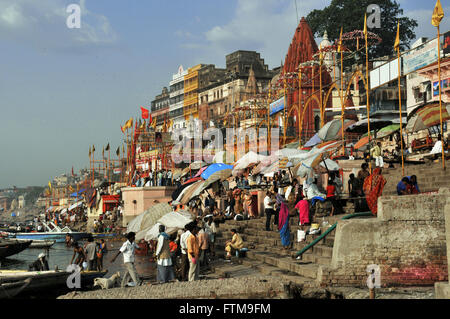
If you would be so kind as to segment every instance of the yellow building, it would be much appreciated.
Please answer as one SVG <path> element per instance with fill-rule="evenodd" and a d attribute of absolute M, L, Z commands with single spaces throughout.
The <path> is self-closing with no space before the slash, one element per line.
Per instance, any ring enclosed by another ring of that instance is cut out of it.
<path fill-rule="evenodd" d="M 199 80 L 199 76 L 198 71 L 202 68 L 203 64 L 200 64 L 188 69 L 188 73 L 184 77 L 184 96 L 183 113 L 186 120 L 188 120 L 191 115 L 195 118 L 198 118 L 198 96 Z"/>

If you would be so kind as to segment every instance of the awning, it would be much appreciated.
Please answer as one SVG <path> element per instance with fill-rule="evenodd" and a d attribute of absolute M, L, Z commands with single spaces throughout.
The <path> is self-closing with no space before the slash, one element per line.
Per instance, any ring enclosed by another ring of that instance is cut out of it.
<path fill-rule="evenodd" d="M 120 195 L 102 195 L 102 199 L 104 204 L 118 204 L 120 199 Z"/>
<path fill-rule="evenodd" d="M 415 132 L 427 129 L 433 126 L 440 125 L 440 108 L 439 103 L 433 103 L 425 106 L 417 111 L 415 115 L 411 117 L 407 124 L 406 129 L 407 132 Z M 450 116 L 447 109 L 448 104 L 442 104 L 442 112 L 443 122 L 449 120 L 450 120 Z"/>
<path fill-rule="evenodd" d="M 82 201 L 78 201 L 80 202 L 75 203 L 70 206 L 68 210 L 70 211 L 82 205 L 83 203 Z"/>

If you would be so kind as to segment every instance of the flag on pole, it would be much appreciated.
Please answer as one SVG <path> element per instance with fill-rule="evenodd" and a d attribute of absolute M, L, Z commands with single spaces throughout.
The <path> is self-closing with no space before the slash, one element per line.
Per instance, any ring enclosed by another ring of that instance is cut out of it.
<path fill-rule="evenodd" d="M 94 154 L 95 150 L 95 146 L 93 145 L 92 151 Z"/>
<path fill-rule="evenodd" d="M 145 128 L 146 122 L 144 118 L 144 122 L 140 125 L 140 130 L 144 130 Z"/>
<path fill-rule="evenodd" d="M 125 124 L 123 128 L 125 130 L 129 128 L 132 128 L 133 124 L 133 118 L 130 118 Z"/>
<path fill-rule="evenodd" d="M 365 41 L 367 42 L 368 35 L 367 24 L 367 13 L 365 14 L 364 27 L 364 31 Z"/>
<path fill-rule="evenodd" d="M 341 53 L 343 48 L 342 47 L 342 41 L 343 27 L 341 27 L 339 42 L 338 47 L 338 52 Z"/>
<path fill-rule="evenodd" d="M 106 145 L 105 151 L 109 151 L 110 149 L 110 145 L 108 141 L 107 147 Z"/>
<path fill-rule="evenodd" d="M 74 169 L 72 165 L 72 178 L 74 175 Z"/>
<path fill-rule="evenodd" d="M 48 185 L 51 192 L 52 187 L 51 183 L 49 180 Z"/>
<path fill-rule="evenodd" d="M 155 130 L 156 128 L 156 123 L 157 125 L 156 121 L 156 117 L 155 120 L 154 118 L 151 125 Z"/>
<path fill-rule="evenodd" d="M 152 120 L 152 116 L 150 113 L 149 118 L 149 123 L 148 121 L 150 127 L 151 123 L 152 125 L 153 118 Z"/>
<path fill-rule="evenodd" d="M 149 115 L 149 110 L 141 106 L 140 108 L 141 108 L 142 115 L 142 119 L 148 119 Z"/>
<path fill-rule="evenodd" d="M 123 134 L 124 132 L 125 134 L 125 130 L 124 127 L 120 126 L 120 128 Z"/>
<path fill-rule="evenodd" d="M 91 147 L 89 147 L 89 157 L 91 157 Z"/>
<path fill-rule="evenodd" d="M 399 50 L 400 42 L 400 24 L 398 20 L 398 22 L 397 33 L 394 45 L 394 48 L 397 50 Z"/>
<path fill-rule="evenodd" d="M 116 151 L 116 154 L 119 158 L 120 154 L 120 146 L 119 146 Z"/>
<path fill-rule="evenodd" d="M 437 27 L 441 24 L 440 23 L 444 16 L 444 12 L 440 2 L 440 0 L 437 0 L 433 13 L 431 22 L 433 26 Z"/>
<path fill-rule="evenodd" d="M 102 149 L 102 158 L 104 158 L 104 146 Z"/>

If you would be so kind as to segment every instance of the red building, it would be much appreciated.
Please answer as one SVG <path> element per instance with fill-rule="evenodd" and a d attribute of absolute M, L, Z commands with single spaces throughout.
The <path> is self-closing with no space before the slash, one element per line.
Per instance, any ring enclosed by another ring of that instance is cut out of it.
<path fill-rule="evenodd" d="M 316 100 L 310 97 L 315 93 L 318 99 L 320 100 L 319 90 L 320 86 L 320 65 L 316 65 L 302 68 L 302 81 L 301 85 L 302 89 L 302 102 L 301 113 L 306 108 L 305 115 L 302 126 L 302 139 L 307 140 L 315 134 L 320 127 L 320 121 L 321 117 L 320 110 L 320 103 Z M 296 30 L 285 59 L 282 75 L 289 75 L 291 73 L 299 74 L 299 64 L 314 60 L 319 61 L 318 57 L 313 57 L 319 50 L 314 38 L 313 33 L 305 18 L 303 16 Z M 288 127 L 294 127 L 288 136 L 298 136 L 299 130 L 299 118 L 298 114 L 299 94 L 299 84 L 298 77 L 294 77 L 286 79 L 288 89 L 286 96 L 288 106 L 286 110 L 289 118 L 288 123 Z M 325 66 L 322 66 L 322 92 L 326 92 L 332 83 L 332 79 L 330 75 L 326 70 Z M 324 107 L 331 107 L 331 97 Z M 325 100 L 325 96 L 321 99 Z"/>

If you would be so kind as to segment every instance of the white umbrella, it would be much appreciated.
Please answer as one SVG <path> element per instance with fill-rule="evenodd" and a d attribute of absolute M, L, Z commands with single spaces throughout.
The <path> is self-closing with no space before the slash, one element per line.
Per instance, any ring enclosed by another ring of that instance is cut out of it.
<path fill-rule="evenodd" d="M 335 119 L 329 122 L 328 122 L 320 129 L 318 133 L 317 133 L 319 138 L 324 141 L 330 141 L 338 138 L 339 134 L 342 130 L 342 120 L 340 119 Z M 352 121 L 349 120 L 344 120 L 344 125 L 350 122 Z"/>
<path fill-rule="evenodd" d="M 268 157 L 268 156 L 258 154 L 252 151 L 250 151 L 239 159 L 234 165 L 234 170 L 238 170 L 245 169 L 251 164 L 257 163 L 262 161 Z"/>
<path fill-rule="evenodd" d="M 137 234 L 136 236 L 136 240 L 139 240 L 143 238 L 147 241 L 157 239 L 159 232 L 159 224 L 166 226 L 166 233 L 171 234 L 175 232 L 179 229 L 182 229 L 187 224 L 193 221 L 194 219 L 190 213 L 182 210 L 183 211 L 169 213 L 160 218 L 152 227 L 150 227 L 143 232 L 139 233 L 139 239 Z"/>
<path fill-rule="evenodd" d="M 129 222 L 127 228 L 127 232 L 134 232 L 136 233 L 140 231 L 149 227 L 149 225 L 153 225 L 156 221 L 164 215 L 172 211 L 172 207 L 166 203 L 159 203 L 152 206 Z"/>

